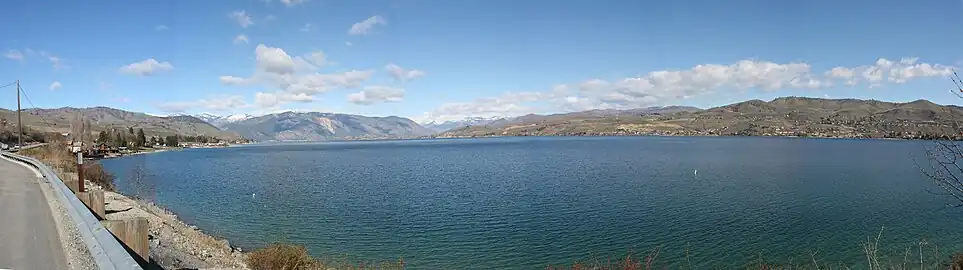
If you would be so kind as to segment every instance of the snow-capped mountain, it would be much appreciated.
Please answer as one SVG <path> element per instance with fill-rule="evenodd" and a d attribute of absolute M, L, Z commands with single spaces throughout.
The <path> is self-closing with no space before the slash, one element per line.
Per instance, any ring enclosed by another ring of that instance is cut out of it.
<path fill-rule="evenodd" d="M 218 115 L 209 113 L 201 113 L 193 116 L 198 118 L 219 128 L 223 128 L 223 126 L 229 123 L 232 123 L 249 119 L 255 117 L 248 114 L 234 114 L 223 116 Z"/>
<path fill-rule="evenodd" d="M 423 123 L 422 126 L 440 132 L 463 127 L 471 125 L 483 125 L 491 123 L 495 121 L 501 120 L 506 118 L 500 117 L 467 117 L 462 120 L 453 120 L 447 121 L 440 123 L 434 121 L 427 123 Z"/>

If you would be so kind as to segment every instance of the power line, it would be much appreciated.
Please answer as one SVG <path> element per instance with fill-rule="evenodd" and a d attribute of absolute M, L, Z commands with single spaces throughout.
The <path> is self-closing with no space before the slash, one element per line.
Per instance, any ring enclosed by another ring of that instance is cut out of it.
<path fill-rule="evenodd" d="M 3 88 L 15 85 L 17 82 L 15 81 L 13 82 L 12 82 L 2 86 L 0 86 L 0 88 Z"/>
<path fill-rule="evenodd" d="M 21 86 L 18 91 L 20 91 L 31 106 L 32 108 L 39 109 L 39 108 L 32 103 L 32 101 Z M 46 120 L 42 115 L 38 114 L 36 114 L 47 126 L 51 128 L 52 131 L 56 132 L 56 128 L 48 122 Z"/>

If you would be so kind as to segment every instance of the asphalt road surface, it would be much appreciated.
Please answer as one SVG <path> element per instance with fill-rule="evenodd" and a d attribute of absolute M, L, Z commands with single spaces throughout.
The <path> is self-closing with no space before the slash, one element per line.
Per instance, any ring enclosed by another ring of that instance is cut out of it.
<path fill-rule="evenodd" d="M 0 158 L 0 269 L 67 269 L 66 256 L 60 241 L 58 231 L 51 213 L 50 207 L 42 191 L 35 172 L 22 165 Z"/>

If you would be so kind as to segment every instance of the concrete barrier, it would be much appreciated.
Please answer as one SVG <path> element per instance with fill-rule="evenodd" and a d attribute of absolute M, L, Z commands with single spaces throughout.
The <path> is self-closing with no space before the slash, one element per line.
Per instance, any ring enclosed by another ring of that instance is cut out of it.
<path fill-rule="evenodd" d="M 54 192 L 65 208 L 71 219 L 76 225 L 82 239 L 99 269 L 104 270 L 135 269 L 142 269 L 135 259 L 114 236 L 102 225 L 98 219 L 73 192 L 51 169 L 38 160 L 28 157 L 4 152 L 2 155 L 27 164 L 38 169 L 43 175 L 54 187 Z"/>

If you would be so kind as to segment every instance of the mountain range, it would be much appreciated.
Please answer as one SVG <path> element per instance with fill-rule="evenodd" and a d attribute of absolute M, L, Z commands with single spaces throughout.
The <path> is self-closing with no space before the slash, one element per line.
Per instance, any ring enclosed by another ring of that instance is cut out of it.
<path fill-rule="evenodd" d="M 371 117 L 347 114 L 311 112 L 283 112 L 285 113 L 272 114 L 226 123 L 221 127 L 226 131 L 235 132 L 246 138 L 263 141 L 268 140 L 284 141 L 289 140 L 302 140 L 313 141 L 341 139 L 345 140 L 358 139 L 384 139 L 413 138 L 431 135 L 435 132 L 422 126 L 407 118 L 394 116 L 382 117 Z"/>
<path fill-rule="evenodd" d="M 212 136 L 223 138 L 238 138 L 238 134 L 231 132 L 226 132 L 202 120 L 191 116 L 170 116 L 166 117 L 149 115 L 144 113 L 132 112 L 106 107 L 95 107 L 83 108 L 64 107 L 52 109 L 42 109 L 38 108 L 26 109 L 21 113 L 24 126 L 40 131 L 66 133 L 71 131 L 71 122 L 75 122 L 77 115 L 82 116 L 84 120 L 90 123 L 91 133 L 96 133 L 103 130 L 122 130 L 130 128 L 143 129 L 146 134 L 165 136 L 169 135 Z M 0 108 L 0 117 L 6 124 L 6 128 L 10 128 L 17 124 L 17 112 Z"/>
<path fill-rule="evenodd" d="M 219 116 L 214 114 L 157 116 L 105 107 L 40 109 L 26 109 L 22 115 L 25 125 L 37 130 L 51 132 L 69 132 L 72 121 L 78 114 L 91 123 L 92 131 L 133 128 L 143 128 L 148 135 L 201 135 L 225 138 L 247 138 L 261 141 L 383 139 L 439 137 L 520 136 L 652 135 L 692 135 L 801 136 L 868 138 L 929 138 L 945 135 L 956 136 L 963 117 L 963 107 L 951 105 L 940 105 L 924 100 L 901 103 L 872 100 L 783 97 L 770 101 L 752 100 L 706 109 L 681 106 L 652 107 L 627 110 L 595 110 L 545 115 L 532 114 L 515 117 L 467 118 L 459 121 L 419 124 L 407 118 L 394 116 L 375 117 L 347 114 L 312 112 L 286 112 L 260 116 L 244 115 Z M 5 123 L 0 129 L 9 129 L 16 124 L 16 112 L 0 108 L 0 122 Z"/>
<path fill-rule="evenodd" d="M 434 137 L 522 136 L 595 135 L 654 135 L 789 136 L 841 137 L 846 138 L 931 138 L 941 136 L 957 137 L 959 133 L 958 127 L 963 119 L 963 108 L 951 105 L 943 106 L 924 100 L 902 103 L 886 102 L 874 100 L 808 98 L 804 97 L 781 97 L 771 101 L 753 100 L 702 110 L 683 108 L 674 111 L 658 113 L 637 112 L 616 117 L 606 113 L 599 114 L 589 111 L 576 113 L 521 117 L 508 121 L 497 121 L 485 125 L 465 127 L 438 134 Z"/>
<path fill-rule="evenodd" d="M 206 122 L 219 128 L 222 128 L 225 124 L 241 121 L 255 117 L 249 114 L 234 114 L 223 116 L 218 115 L 209 113 L 201 113 L 203 114 L 190 115 Z"/>

